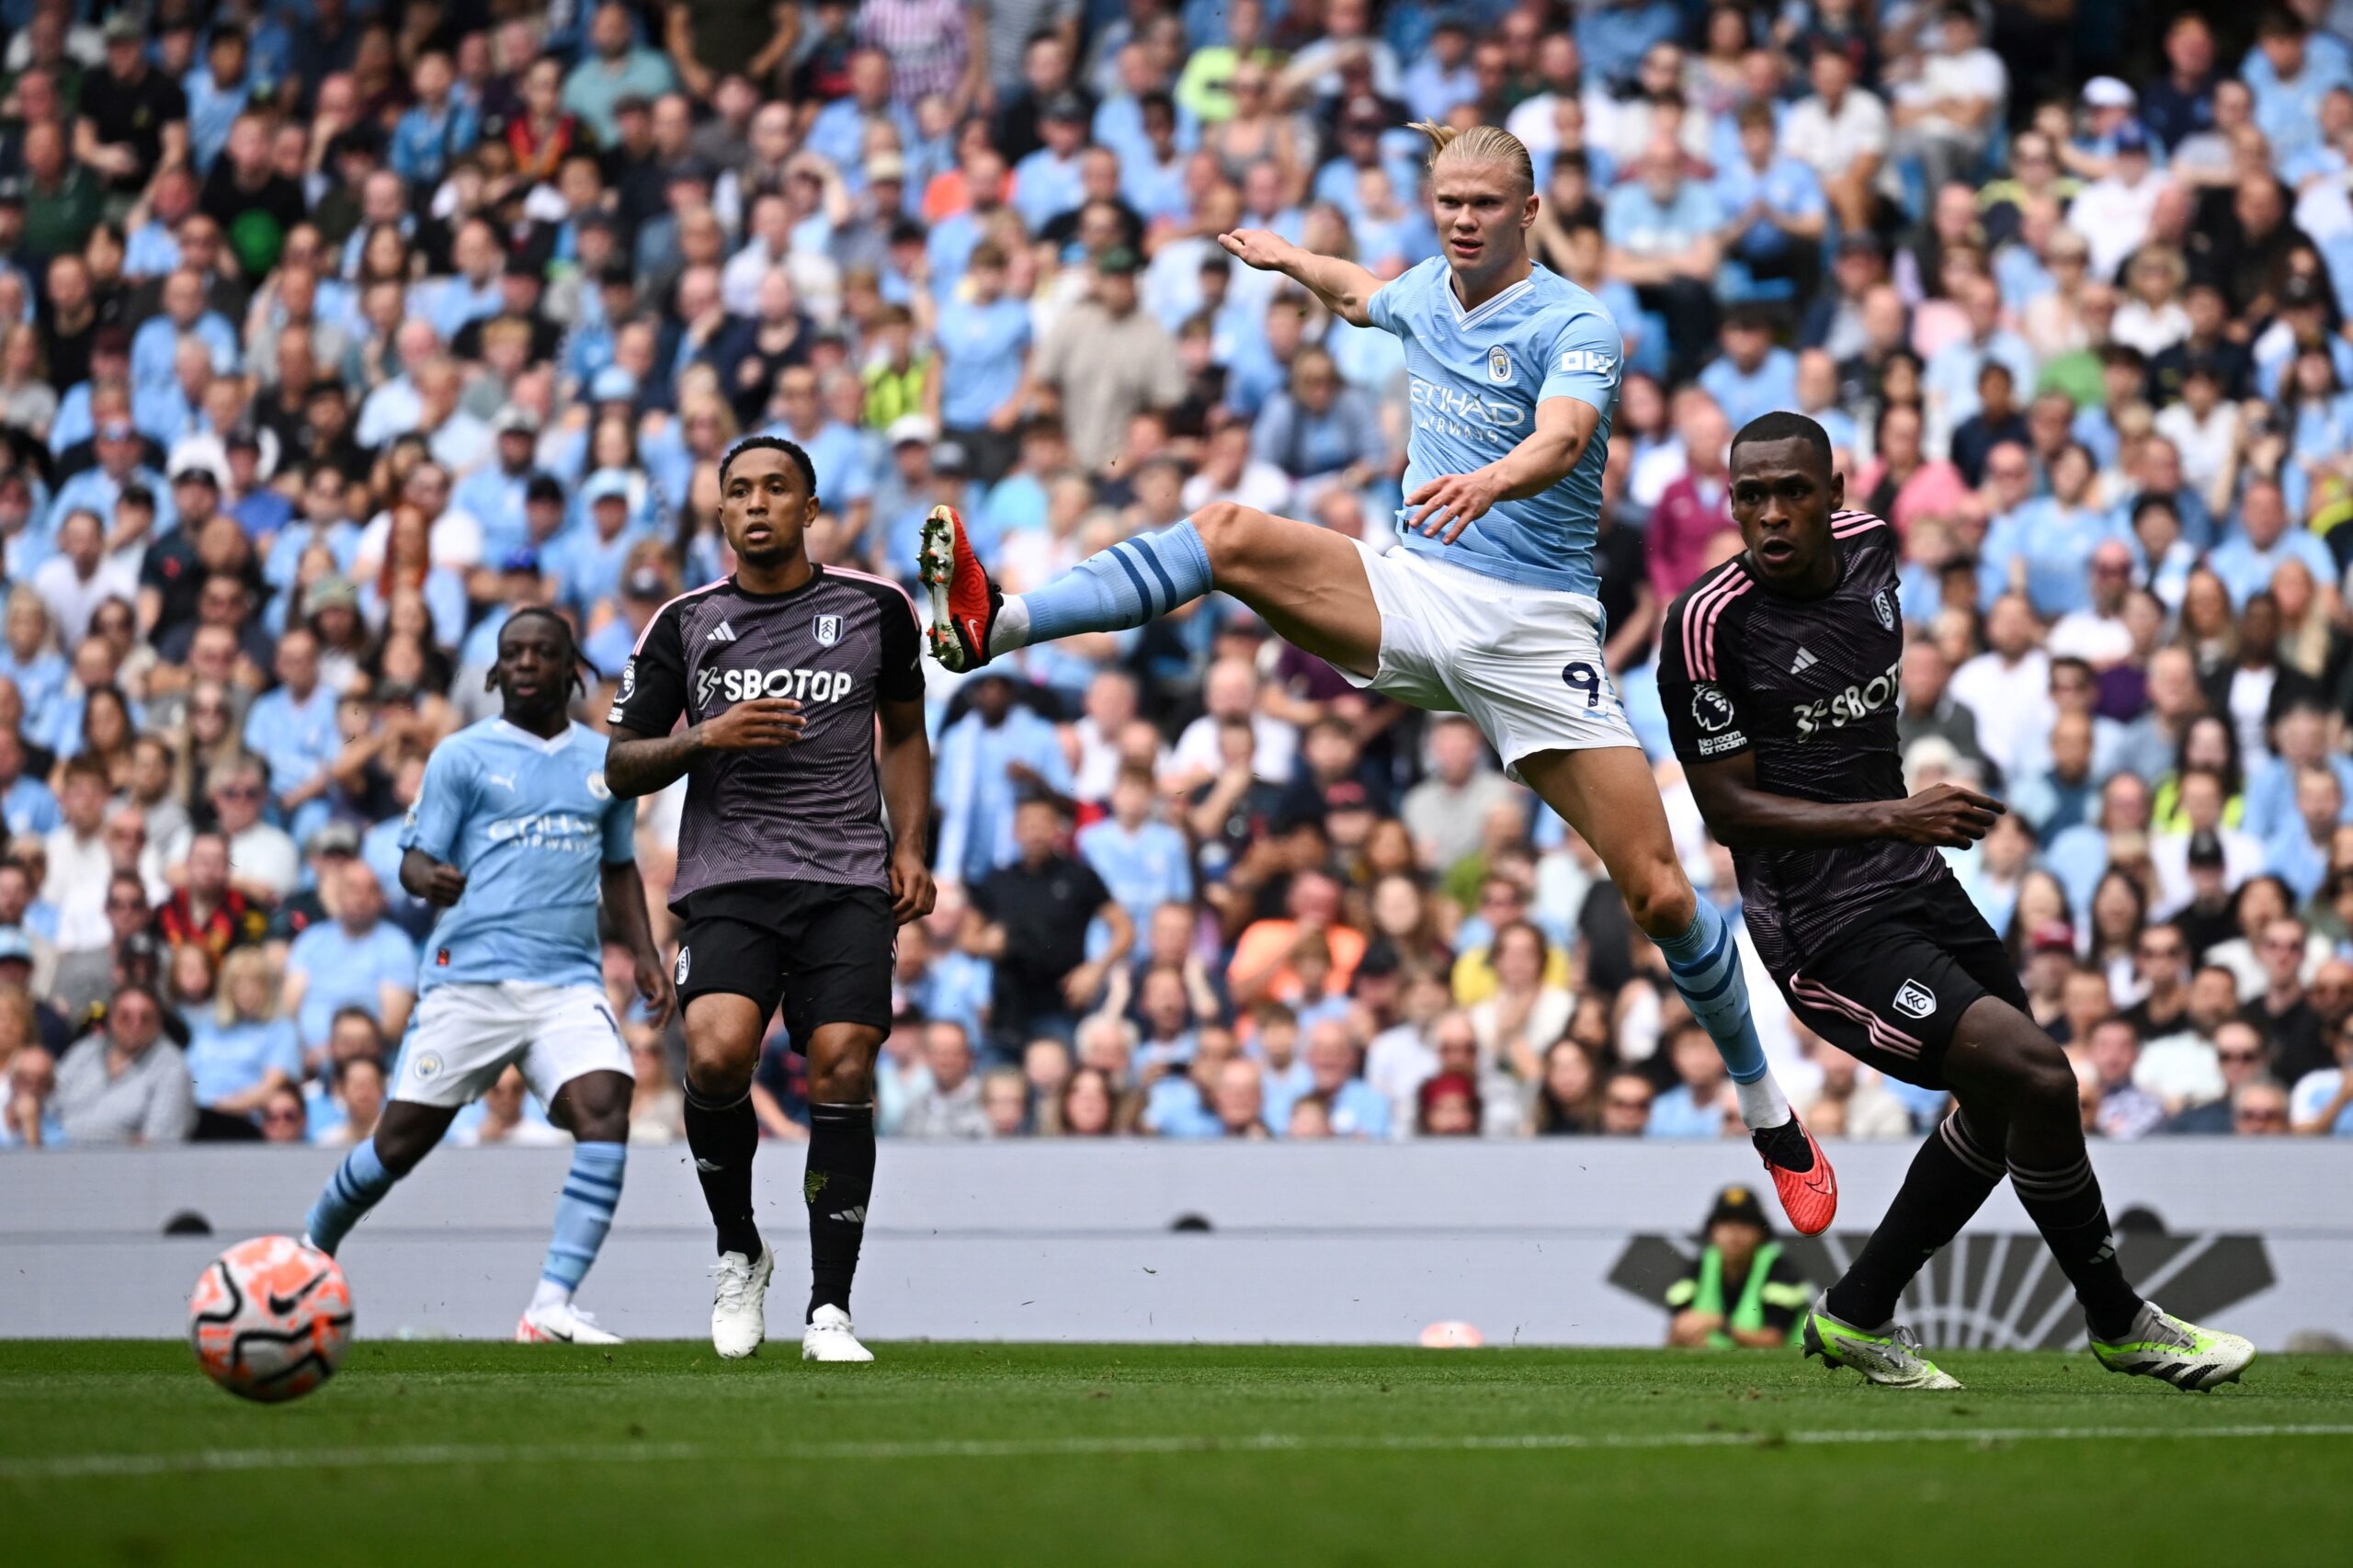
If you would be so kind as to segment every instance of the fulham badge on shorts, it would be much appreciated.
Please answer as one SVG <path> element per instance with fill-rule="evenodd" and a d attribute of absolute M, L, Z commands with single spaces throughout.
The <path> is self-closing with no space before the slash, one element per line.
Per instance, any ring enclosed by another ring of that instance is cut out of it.
<path fill-rule="evenodd" d="M 821 614 L 814 617 L 813 623 L 813 635 L 820 647 L 830 648 L 835 645 L 840 640 L 842 630 L 841 617 L 836 614 Z"/>
<path fill-rule="evenodd" d="M 1915 980 L 1906 979 L 1893 996 L 1893 1006 L 1896 1011 L 1915 1019 L 1926 1019 L 1936 1011 L 1936 999 L 1932 991 Z"/>

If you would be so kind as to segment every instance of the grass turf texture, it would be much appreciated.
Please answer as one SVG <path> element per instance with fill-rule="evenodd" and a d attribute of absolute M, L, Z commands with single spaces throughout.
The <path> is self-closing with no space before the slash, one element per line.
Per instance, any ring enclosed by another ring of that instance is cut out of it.
<path fill-rule="evenodd" d="M 0 1343 L 0 1535 L 9 1562 L 268 1562 L 296 1552 L 339 1563 L 705 1562 L 745 1553 L 827 1563 L 1525 1563 L 1562 1553 L 1581 1562 L 1947 1562 L 2343 1563 L 2353 1524 L 2353 1358 L 2261 1358 L 2245 1385 L 2203 1397 L 2101 1372 L 2086 1355 L 1961 1354 L 1939 1361 L 1970 1386 L 1958 1395 L 1891 1394 L 1784 1354 L 885 1344 L 874 1367 L 804 1367 L 788 1337 L 753 1362 L 721 1363 L 704 1345 L 642 1343 L 608 1352 L 506 1345 L 360 1343 L 324 1391 L 284 1407 L 248 1406 L 208 1384 L 180 1343 Z"/>

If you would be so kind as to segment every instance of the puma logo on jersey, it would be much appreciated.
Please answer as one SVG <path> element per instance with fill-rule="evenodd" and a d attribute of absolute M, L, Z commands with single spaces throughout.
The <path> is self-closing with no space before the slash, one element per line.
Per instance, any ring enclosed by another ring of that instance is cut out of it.
<path fill-rule="evenodd" d="M 723 620 L 719 625 L 711 630 L 706 636 L 706 642 L 735 642 L 738 638 L 730 622 Z"/>
<path fill-rule="evenodd" d="M 1816 665 L 1819 661 L 1810 651 L 1801 646 L 1793 662 L 1790 666 L 1790 673 L 1793 675 L 1801 674 Z"/>

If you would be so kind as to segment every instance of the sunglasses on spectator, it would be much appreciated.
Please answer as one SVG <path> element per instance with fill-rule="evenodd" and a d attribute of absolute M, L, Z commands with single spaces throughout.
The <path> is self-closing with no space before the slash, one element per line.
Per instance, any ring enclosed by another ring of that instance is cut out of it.
<path fill-rule="evenodd" d="M 2226 1063 L 2249 1063 L 2261 1062 L 2264 1053 L 2259 1049 L 2222 1050 L 2217 1051 L 2218 1061 Z"/>
<path fill-rule="evenodd" d="M 259 799 L 263 793 L 261 786 L 250 784 L 219 786 L 217 793 L 225 798 L 233 799 Z"/>
<path fill-rule="evenodd" d="M 275 1108 L 265 1112 L 263 1119 L 267 1124 L 290 1124 L 299 1123 L 303 1119 L 301 1111 L 292 1108 Z"/>
<path fill-rule="evenodd" d="M 1633 1096 L 1613 1096 L 1607 1101 L 1608 1108 L 1625 1110 L 1648 1111 L 1651 1103 L 1646 1097 Z"/>
<path fill-rule="evenodd" d="M 2270 1108 L 2243 1108 L 2236 1113 L 2236 1120 L 2241 1124 L 2277 1125 L 2286 1124 L 2288 1117 L 2284 1109 Z"/>
<path fill-rule="evenodd" d="M 2160 946 L 2144 944 L 2138 949 L 2141 957 L 2153 959 L 2177 958 L 2183 955 L 2184 949 L 2180 944 L 2174 943 Z"/>

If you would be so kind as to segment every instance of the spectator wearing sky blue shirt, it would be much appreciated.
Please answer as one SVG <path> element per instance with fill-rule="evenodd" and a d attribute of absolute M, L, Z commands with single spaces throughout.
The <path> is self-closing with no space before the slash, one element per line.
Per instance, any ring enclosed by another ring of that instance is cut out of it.
<path fill-rule="evenodd" d="M 267 763 L 273 790 L 280 809 L 288 814 L 287 829 L 299 844 L 324 821 L 328 807 L 329 767 L 341 748 L 336 694 L 321 682 L 317 640 L 305 627 L 288 630 L 278 643 L 274 667 L 280 685 L 254 700 L 247 712 L 244 732 L 244 744 Z"/>
<path fill-rule="evenodd" d="M 1052 218 L 1077 206 L 1085 196 L 1079 167 L 1086 137 L 1086 113 L 1085 102 L 1074 94 L 1062 94 L 1047 100 L 1040 111 L 1039 125 L 1043 145 L 1021 159 L 1014 168 L 1015 192 L 1013 205 L 1031 233 L 1042 230 Z"/>
<path fill-rule="evenodd" d="M 558 598 L 585 619 L 617 596 L 630 552 L 643 532 L 631 528 L 631 475 L 618 469 L 600 469 L 590 476 L 581 491 L 586 515 L 585 525 L 575 525 L 558 539 L 543 564 L 559 584 Z"/>
<path fill-rule="evenodd" d="M 1663 148 L 1660 155 L 1647 158 L 1635 177 L 1625 179 L 1610 190 L 1603 207 L 1603 233 L 1608 247 L 1608 273 L 1632 285 L 1644 308 L 1660 312 L 1666 320 L 1673 360 L 1671 375 L 1677 380 L 1689 377 L 1712 345 L 1717 316 L 1714 280 L 1721 252 L 1718 237 L 1724 224 L 1723 213 L 1708 184 L 1686 178 L 1678 160 Z"/>
<path fill-rule="evenodd" d="M 537 472 L 535 459 L 538 421 L 529 410 L 510 404 L 492 419 L 494 460 L 478 469 L 459 483 L 453 494 L 453 506 L 476 519 L 482 527 L 483 562 L 494 564 L 532 543 L 526 511 L 529 485 Z"/>
<path fill-rule="evenodd" d="M 2095 548 L 2108 539 L 2131 540 L 2117 527 L 2113 515 L 2088 505 L 2086 498 L 2095 472 L 2089 452 L 2072 440 L 2050 460 L 2050 494 L 2035 497 L 1999 519 L 1986 536 L 1979 571 L 1981 605 L 1986 608 L 2020 581 L 2037 614 L 2047 620 L 2086 607 L 2090 601 L 2090 560 Z"/>
<path fill-rule="evenodd" d="M 1139 128 L 1135 143 L 1116 145 L 1120 160 L 1122 199 L 1149 224 L 1157 222 L 1183 222 L 1191 212 L 1191 199 L 1185 187 L 1185 172 L 1189 162 L 1178 108 L 1166 94 L 1154 92 L 1139 100 Z M 1099 127 L 1102 115 L 1120 106 L 1122 100 L 1111 99 L 1098 112 L 1097 141 L 1105 141 Z M 1197 126 L 1190 134 L 1198 141 Z"/>
<path fill-rule="evenodd" d="M 2243 608 L 2250 596 L 2269 586 L 2276 569 L 2286 559 L 2298 558 L 2313 572 L 2315 582 L 2334 582 L 2336 570 L 2326 543 L 2308 530 L 2290 528 L 2290 517 L 2281 487 L 2273 480 L 2259 477 L 2250 482 L 2241 498 L 2239 524 L 2208 556 L 2207 564 L 2227 588 L 2234 608 Z"/>
<path fill-rule="evenodd" d="M 1392 1107 L 1388 1097 L 1360 1076 L 1361 1056 L 1344 1020 L 1328 1017 L 1309 1027 L 1303 1053 L 1311 1081 L 1311 1092 L 1324 1098 L 1334 1138 L 1378 1141 L 1392 1137 Z"/>
<path fill-rule="evenodd" d="M 590 128 L 601 146 L 617 145 L 616 107 L 624 97 L 634 97 L 649 100 L 676 89 L 676 72 L 664 54 L 636 43 L 636 28 L 628 7 L 613 0 L 597 6 L 588 24 L 589 44 L 564 81 L 562 106 Z"/>
<path fill-rule="evenodd" d="M 1149 928 L 1154 911 L 1164 903 L 1189 903 L 1195 892 L 1188 841 L 1179 829 L 1151 815 L 1156 793 L 1150 773 L 1132 768 L 1120 773 L 1110 796 L 1111 816 L 1079 830 L 1075 847 L 1141 930 Z"/>
<path fill-rule="evenodd" d="M 1336 484 L 1354 491 L 1365 487 L 1388 460 L 1377 409 L 1365 392 L 1343 385 L 1332 356 L 1318 346 L 1301 349 L 1292 359 L 1288 386 L 1267 397 L 1252 426 L 1252 457 L 1279 468 L 1300 487 L 1299 506 L 1310 506 L 1321 490 Z"/>
<path fill-rule="evenodd" d="M 2320 766 L 2299 769 L 2294 778 L 2294 811 L 2264 845 L 2264 872 L 2279 877 L 2293 892 L 2300 904 L 2315 897 L 2328 875 L 2331 844 L 2347 801 L 2336 772 Z"/>
<path fill-rule="evenodd" d="M 974 885 L 1019 858 L 1014 833 L 1015 808 L 1019 800 L 1038 790 L 1066 799 L 1074 788 L 1058 733 L 1052 724 L 1029 709 L 1014 703 L 1011 677 L 986 667 L 973 678 L 972 708 L 941 735 L 935 771 L 935 797 L 944 812 L 935 867 L 943 879 Z"/>
<path fill-rule="evenodd" d="M 304 1074 L 302 1053 L 293 1023 L 279 1014 L 278 988 L 266 954 L 255 946 L 233 948 L 222 960 L 212 999 L 185 1015 L 190 1037 L 186 1055 L 199 1110 L 219 1117 L 249 1119 L 278 1087 L 297 1085 Z"/>
<path fill-rule="evenodd" d="M 1012 465 L 1016 444 L 1014 433 L 1028 390 L 1028 357 L 1034 339 L 1029 308 L 1005 295 L 1006 256 L 995 242 L 975 245 L 967 267 L 967 290 L 942 302 L 938 311 L 933 380 L 938 388 L 938 417 L 947 437 L 963 446 L 980 480 L 994 484 Z"/>
<path fill-rule="evenodd" d="M 416 98 L 394 124 L 388 149 L 389 165 L 415 188 L 437 187 L 455 159 L 471 151 L 480 139 L 480 111 L 468 97 L 454 91 L 454 74 L 449 57 L 437 50 L 419 55 L 409 78 Z"/>
<path fill-rule="evenodd" d="M 209 37 L 205 62 L 189 71 L 181 83 L 188 106 L 188 129 L 191 158 L 199 173 L 209 172 L 229 137 L 231 126 L 251 98 L 254 85 L 248 71 L 248 44 L 244 33 L 233 25 L 216 26 Z"/>
<path fill-rule="evenodd" d="M 375 871 L 355 858 L 339 867 L 335 875 L 331 907 L 336 918 L 313 922 L 293 939 L 286 959 L 285 1004 L 294 1016 L 305 1052 L 323 1051 L 336 1010 L 358 1006 L 371 1015 L 388 1038 L 398 1038 L 404 1029 L 415 991 L 418 954 L 415 942 L 384 919 L 384 896 Z"/>
<path fill-rule="evenodd" d="M 2294 158 L 2318 139 L 2321 102 L 2332 88 L 2348 83 L 2343 42 L 2313 35 L 2303 19 L 2284 6 L 2268 9 L 2257 25 L 2257 47 L 2246 59 L 2245 81 L 2255 98 L 2255 124 L 2268 137 L 2274 161 Z"/>
<path fill-rule="evenodd" d="M 225 318 L 207 306 L 203 280 L 193 271 L 180 270 L 166 276 L 160 292 L 164 310 L 142 324 L 131 336 L 130 372 L 133 391 L 160 391 L 174 385 L 176 347 L 183 336 L 195 335 L 211 353 L 215 374 L 233 374 L 239 363 L 239 346 L 235 331 Z"/>
<path fill-rule="evenodd" d="M 1664 1049 L 1677 1077 L 1677 1085 L 1653 1100 L 1643 1135 L 1650 1138 L 1716 1140 L 1723 1137 L 1726 1081 L 1721 1059 L 1705 1031 L 1697 1025 L 1687 1021 L 1673 1031 Z"/>
<path fill-rule="evenodd" d="M 2034 351 L 2022 336 L 2001 324 L 2002 302 L 1998 286 L 1992 278 L 1981 276 L 1963 280 L 1958 297 L 1968 317 L 1969 332 L 1938 348 L 1928 359 L 1921 379 L 1929 434 L 1926 444 L 1931 452 L 1944 452 L 1952 431 L 1978 410 L 1977 373 L 1989 358 L 2009 366 L 2017 387 L 2033 387 L 2038 366 Z"/>
<path fill-rule="evenodd" d="M 1724 161 L 1716 174 L 1712 190 L 1727 222 L 1723 239 L 1727 261 L 1745 270 L 1751 284 L 1787 279 L 1802 294 L 1811 295 L 1819 274 L 1820 245 L 1826 225 L 1827 203 L 1817 176 L 1809 164 L 1776 152 L 1777 125 L 1771 106 L 1754 101 L 1743 107 L 1737 117 L 1739 158 Z"/>
<path fill-rule="evenodd" d="M 1400 93 L 1415 118 L 1432 123 L 1442 123 L 1456 105 L 1477 100 L 1481 97 L 1471 60 L 1472 33 L 1468 23 L 1459 16 L 1441 13 L 1431 28 L 1426 48 L 1415 51 L 1401 75 Z M 1404 7 L 1392 7 L 1392 17 Z"/>
<path fill-rule="evenodd" d="M 1723 352 L 1702 370 L 1698 380 L 1699 387 L 1714 399 L 1735 433 L 1761 414 L 1794 407 L 1797 400 L 1797 361 L 1792 352 L 1773 343 L 1770 321 L 1757 306 L 1741 306 L 1729 312 L 1721 336 Z"/>
<path fill-rule="evenodd" d="M 758 433 L 783 437 L 800 446 L 808 456 L 816 477 L 817 494 L 826 510 L 841 517 L 848 539 L 861 535 L 870 517 L 875 477 L 868 465 L 865 446 L 858 431 L 825 415 L 818 372 L 807 365 L 787 367 L 776 379 L 776 397 L 782 416 Z"/>
<path fill-rule="evenodd" d="M 1589 77 L 1610 86 L 1631 83 L 1643 56 L 1656 43 L 1676 40 L 1682 28 L 1682 13 L 1668 0 L 1598 0 L 1580 7 L 1574 32 Z"/>

